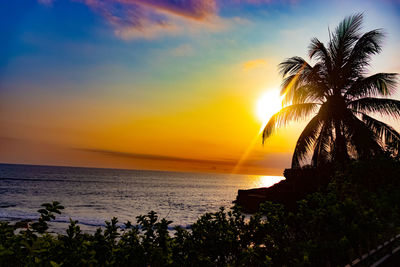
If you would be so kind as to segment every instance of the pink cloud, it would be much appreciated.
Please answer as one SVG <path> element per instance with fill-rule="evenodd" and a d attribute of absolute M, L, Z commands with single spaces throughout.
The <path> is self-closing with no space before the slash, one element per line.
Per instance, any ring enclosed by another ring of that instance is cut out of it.
<path fill-rule="evenodd" d="M 116 0 L 112 1 L 100 0 L 81 0 L 95 12 L 104 17 L 108 22 L 114 26 L 116 35 L 123 39 L 145 38 L 152 39 L 164 34 L 176 34 L 182 31 L 186 24 L 191 22 L 200 22 L 209 20 L 211 18 L 215 18 L 217 9 L 215 0 L 206 0 L 202 1 L 194 0 L 184 0 L 180 1 L 166 0 Z"/>
<path fill-rule="evenodd" d="M 202 30 L 213 31 L 218 31 L 240 24 L 240 18 L 223 18 L 218 15 L 218 6 L 222 6 L 242 3 L 255 4 L 268 3 L 278 1 L 298 1 L 296 0 L 73 0 L 84 3 L 96 13 L 100 15 L 109 23 L 114 27 L 115 35 L 123 39 L 129 39 L 142 38 L 151 39 L 156 38 L 162 35 L 174 35 L 186 32 L 197 32 Z M 46 5 L 51 5 L 54 0 L 38 0 L 39 3 Z"/>
<path fill-rule="evenodd" d="M 120 0 L 120 2 L 129 3 L 134 3 L 139 4 L 172 13 L 176 15 L 194 19 L 203 19 L 211 15 L 216 13 L 216 0 L 201 0 L 203 1 L 195 0 L 174 1 L 172 0 Z"/>
<path fill-rule="evenodd" d="M 294 4 L 300 1 L 301 0 L 227 0 L 224 2 L 228 2 L 230 1 L 236 3 L 240 3 L 257 4 L 264 4 L 279 3 Z"/>

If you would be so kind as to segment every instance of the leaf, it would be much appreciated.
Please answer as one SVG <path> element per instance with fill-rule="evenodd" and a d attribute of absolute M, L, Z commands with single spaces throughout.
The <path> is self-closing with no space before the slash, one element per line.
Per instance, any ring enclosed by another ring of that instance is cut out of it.
<path fill-rule="evenodd" d="M 63 265 L 61 264 L 59 264 L 53 261 L 50 261 L 51 266 L 54 267 L 59 267 Z"/>
<path fill-rule="evenodd" d="M 39 209 L 38 212 L 44 214 L 46 214 L 47 216 L 48 212 L 46 209 Z"/>

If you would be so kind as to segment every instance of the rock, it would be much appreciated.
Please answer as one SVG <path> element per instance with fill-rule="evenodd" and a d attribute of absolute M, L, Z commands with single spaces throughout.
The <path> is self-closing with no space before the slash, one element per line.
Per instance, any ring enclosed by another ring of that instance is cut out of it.
<path fill-rule="evenodd" d="M 244 190 L 238 190 L 238 194 L 234 203 L 242 207 L 243 212 L 250 213 L 258 212 L 260 204 L 269 201 L 285 205 L 287 209 L 292 210 L 296 207 L 296 202 L 304 197 L 308 194 L 324 188 L 329 182 L 332 172 L 330 168 L 317 169 L 315 168 L 306 168 L 302 169 L 285 169 L 284 174 L 286 179 L 268 188 L 260 188 Z"/>

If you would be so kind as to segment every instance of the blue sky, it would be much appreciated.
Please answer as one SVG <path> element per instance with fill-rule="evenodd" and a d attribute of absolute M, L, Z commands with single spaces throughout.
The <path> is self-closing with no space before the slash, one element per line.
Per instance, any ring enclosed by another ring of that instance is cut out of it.
<path fill-rule="evenodd" d="M 296 55 L 305 57 L 310 39 L 315 36 L 326 42 L 328 38 L 328 28 L 334 29 L 341 19 L 358 11 L 365 14 L 364 29 L 384 28 L 387 35 L 382 53 L 371 62 L 371 72 L 400 72 L 399 53 L 400 33 L 400 3 L 396 1 L 317 1 L 207 0 L 203 1 L 141 0 L 118 0 L 112 1 L 90 0 L 3 1 L 0 5 L 0 23 L 2 48 L 0 52 L 0 116 L 1 138 L 0 162 L 23 163 L 166 169 L 172 162 L 156 162 L 157 157 L 172 157 L 207 160 L 226 161 L 228 165 L 239 160 L 259 131 L 260 123 L 254 114 L 257 99 L 266 91 L 278 89 L 281 80 L 276 65 L 285 58 Z M 300 127 L 296 125 L 282 133 L 282 137 L 264 148 L 259 141 L 250 154 L 245 172 L 268 172 L 276 174 L 289 165 L 294 143 Z M 121 157 L 122 153 L 155 155 L 153 162 L 137 161 Z M 97 150 L 119 152 L 118 157 L 98 155 Z M 208 166 L 186 166 L 182 169 L 207 170 Z M 222 166 L 221 170 L 229 170 L 229 166 Z"/>

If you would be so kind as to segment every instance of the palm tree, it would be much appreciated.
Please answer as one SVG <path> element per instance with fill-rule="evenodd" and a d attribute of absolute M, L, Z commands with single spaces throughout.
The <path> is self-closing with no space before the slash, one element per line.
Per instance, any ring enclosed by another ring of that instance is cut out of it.
<path fill-rule="evenodd" d="M 300 167 L 302 162 L 311 157 L 311 164 L 316 167 L 332 162 L 342 163 L 351 158 L 357 159 L 370 157 L 382 153 L 389 146 L 399 152 L 400 134 L 390 126 L 370 116 L 371 113 L 375 114 L 392 116 L 396 118 L 400 118 L 400 101 L 385 97 L 392 95 L 395 91 L 397 73 L 379 73 L 366 77 L 366 69 L 369 65 L 371 56 L 381 51 L 381 42 L 384 35 L 382 29 L 376 29 L 363 34 L 360 33 L 363 19 L 363 14 L 355 14 L 344 19 L 330 36 L 330 40 L 326 46 L 316 38 L 312 39 L 309 48 L 309 58 L 317 61 L 313 66 L 300 57 L 290 57 L 278 65 L 283 78 L 281 93 L 284 107 L 269 120 L 263 132 L 263 142 L 280 126 L 286 125 L 289 121 L 303 119 L 314 115 L 302 132 L 297 142 L 292 159 L 292 168 Z"/>

